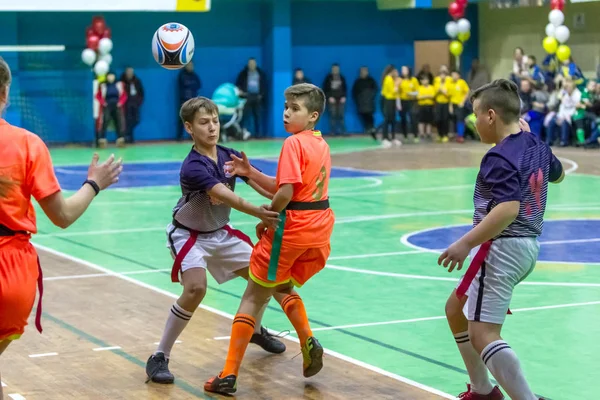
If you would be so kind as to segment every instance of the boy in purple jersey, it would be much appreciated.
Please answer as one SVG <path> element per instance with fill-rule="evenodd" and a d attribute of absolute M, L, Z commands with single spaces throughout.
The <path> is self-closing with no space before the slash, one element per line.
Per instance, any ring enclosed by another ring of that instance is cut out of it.
<path fill-rule="evenodd" d="M 451 272 L 457 266 L 459 271 L 470 252 L 472 261 L 467 271 L 447 301 L 446 312 L 448 322 L 466 366 L 470 379 L 467 392 L 460 394 L 458 398 L 466 400 L 499 400 L 505 398 L 499 388 L 492 385 L 487 374 L 488 369 L 512 400 L 538 400 L 526 382 L 516 354 L 499 335 L 507 313 L 514 287 L 528 276 L 534 268 L 539 251 L 537 237 L 541 234 L 547 194 L 548 182 L 559 183 L 564 179 L 563 167 L 547 145 L 528 132 L 529 128 L 520 117 L 520 100 L 517 86 L 511 81 L 499 79 L 478 89 L 471 95 L 477 126 L 482 142 L 495 145 L 482 159 L 474 194 L 474 228 L 454 243 L 439 257 L 438 262 Z"/>
<path fill-rule="evenodd" d="M 173 305 L 169 313 L 163 335 L 156 351 L 147 361 L 146 368 L 148 379 L 156 383 L 169 384 L 174 382 L 174 377 L 168 367 L 171 349 L 205 296 L 207 288 L 207 269 L 220 285 L 238 276 L 248 279 L 248 268 L 253 246 L 249 237 L 229 225 L 231 208 L 256 217 L 270 227 L 276 227 L 279 220 L 279 213 L 249 203 L 233 193 L 237 176 L 226 173 L 225 163 L 231 160 L 231 155 L 243 156 L 235 150 L 217 145 L 220 127 L 217 106 L 208 98 L 198 97 L 187 101 L 181 106 L 180 115 L 186 130 L 193 138 L 194 146 L 182 164 L 180 172 L 182 195 L 173 211 L 172 222 L 167 226 L 168 246 L 173 256 L 174 262 L 171 277 L 173 282 L 182 281 L 183 293 Z M 285 351 L 285 345 L 273 336 L 257 321 L 251 341 L 271 353 L 281 353 Z M 253 181 L 245 177 L 239 177 L 267 199 L 273 196 Z M 285 294 L 275 294 L 276 300 L 281 301 Z M 261 319 L 267 304 L 266 302 L 260 313 Z"/>

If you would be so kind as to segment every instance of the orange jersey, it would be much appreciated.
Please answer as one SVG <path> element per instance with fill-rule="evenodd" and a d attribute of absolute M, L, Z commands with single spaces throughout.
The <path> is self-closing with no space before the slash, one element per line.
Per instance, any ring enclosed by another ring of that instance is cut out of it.
<path fill-rule="evenodd" d="M 0 118 L 0 176 L 14 183 L 8 187 L 5 199 L 0 197 L 0 224 L 14 231 L 26 231 L 32 233 L 37 232 L 35 211 L 30 197 L 40 200 L 59 191 L 60 187 L 54 172 L 49 152 L 43 141 L 36 135 L 23 129 L 11 125 Z M 14 237 L 0 237 L 0 247 Z"/>
<path fill-rule="evenodd" d="M 276 178 L 277 187 L 283 184 L 294 184 L 294 192 L 291 201 L 304 202 L 313 202 L 328 199 L 328 187 L 331 170 L 331 159 L 329 146 L 318 131 L 304 131 L 287 138 L 284 142 L 280 155 Z M 300 248 L 324 246 L 328 244 L 334 226 L 334 215 L 331 209 L 325 210 L 287 210 L 283 238 L 283 245 Z"/>

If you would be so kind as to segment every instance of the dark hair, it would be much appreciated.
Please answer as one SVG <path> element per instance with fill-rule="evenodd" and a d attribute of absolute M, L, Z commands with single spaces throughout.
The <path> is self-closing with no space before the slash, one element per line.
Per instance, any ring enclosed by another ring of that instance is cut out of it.
<path fill-rule="evenodd" d="M 197 112 L 202 110 L 206 113 L 216 115 L 218 115 L 218 108 L 216 104 L 211 100 L 205 97 L 199 96 L 186 101 L 181 107 L 180 112 L 180 117 L 183 122 L 187 122 L 192 123 Z"/>
<path fill-rule="evenodd" d="M 381 85 L 383 85 L 383 81 L 385 80 L 386 76 L 390 74 L 396 67 L 392 64 L 388 64 L 383 71 L 381 78 Z"/>
<path fill-rule="evenodd" d="M 300 83 L 289 87 L 285 90 L 284 94 L 285 98 L 300 99 L 304 100 L 304 104 L 309 112 L 319 112 L 319 119 L 324 114 L 326 99 L 324 92 L 318 87 L 309 83 Z"/>
<path fill-rule="evenodd" d="M 5 88 L 10 85 L 12 81 L 12 77 L 9 65 L 6 62 L 1 56 L 0 58 L 0 93 L 4 93 Z"/>
<path fill-rule="evenodd" d="M 537 58 L 533 55 L 528 55 L 527 57 L 531 60 L 535 61 L 534 62 L 534 64 L 537 63 Z"/>
<path fill-rule="evenodd" d="M 498 115 L 501 120 L 506 124 L 517 122 L 521 114 L 521 101 L 518 92 L 518 86 L 513 82 L 506 79 L 498 79 L 475 90 L 472 94 L 470 98 L 471 103 L 474 103 L 476 99 L 480 100 L 480 109 L 488 110 L 493 109 Z"/>

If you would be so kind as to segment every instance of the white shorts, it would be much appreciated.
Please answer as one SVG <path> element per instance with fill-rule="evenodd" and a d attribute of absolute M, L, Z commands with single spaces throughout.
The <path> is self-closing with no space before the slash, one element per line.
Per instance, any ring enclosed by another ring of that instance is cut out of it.
<path fill-rule="evenodd" d="M 536 264 L 540 246 L 536 238 L 500 238 L 493 242 L 485 259 L 467 291 L 468 300 L 464 307 L 465 315 L 469 321 L 503 324 L 510 305 L 514 287 L 528 276 L 533 270 Z M 470 257 L 472 261 L 479 250 L 479 246 L 471 251 Z"/>
<path fill-rule="evenodd" d="M 238 276 L 235 272 L 248 267 L 252 251 L 252 247 L 247 243 L 223 229 L 221 229 L 215 232 L 207 234 L 199 234 L 196 242 L 182 261 L 180 274 L 191 268 L 206 268 L 216 281 L 220 284 L 224 283 Z M 167 227 L 167 246 L 171 251 L 174 258 L 179 253 L 190 236 L 189 230 L 174 227 L 171 223 Z"/>

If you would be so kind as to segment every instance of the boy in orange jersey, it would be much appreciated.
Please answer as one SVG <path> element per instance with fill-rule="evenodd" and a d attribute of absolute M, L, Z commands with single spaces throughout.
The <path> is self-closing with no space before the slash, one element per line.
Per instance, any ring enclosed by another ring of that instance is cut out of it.
<path fill-rule="evenodd" d="M 88 177 L 78 192 L 65 200 L 53 169 L 52 161 L 47 147 L 37 135 L 12 125 L 0 118 L 0 355 L 15 340 L 21 337 L 27 324 L 27 320 L 33 308 L 37 286 L 40 292 L 36 315 L 36 327 L 41 333 L 41 302 L 43 290 L 41 269 L 36 251 L 30 241 L 31 235 L 37 233 L 36 216 L 31 197 L 35 198 L 49 219 L 56 225 L 62 228 L 68 227 L 82 215 L 99 191 L 106 188 L 117 181 L 122 168 L 121 161 L 114 162 L 114 156 L 104 163 L 98 165 L 98 155 L 95 154 L 88 171 Z M 0 56 L 0 115 L 7 106 L 11 81 L 11 72 L 7 63 Z M 1 385 L 0 387 L 0 399 L 3 398 Z"/>
<path fill-rule="evenodd" d="M 276 292 L 287 294 L 280 304 L 297 332 L 303 355 L 303 372 L 305 377 L 313 376 L 322 369 L 323 348 L 312 334 L 303 302 L 292 287 L 303 285 L 324 267 L 330 253 L 330 237 L 333 231 L 334 219 L 333 211 L 329 208 L 328 189 L 331 167 L 330 148 L 314 127 L 325 109 L 325 96 L 321 89 L 311 84 L 299 84 L 289 87 L 285 92 L 286 103 L 283 118 L 286 131 L 293 135 L 285 140 L 281 151 L 276 178 L 269 177 L 252 168 L 244 154 L 242 159 L 232 155 L 232 173 L 250 178 L 271 193 L 275 193 L 269 209 L 282 213 L 277 230 L 265 229 L 265 224 L 259 223 L 256 229 L 259 240 L 252 253 L 248 285 L 233 323 L 229 350 L 223 371 L 205 383 L 204 389 L 209 392 L 230 394 L 236 392 L 239 369 L 247 346 L 252 334 L 258 313 L 269 298 Z"/>

